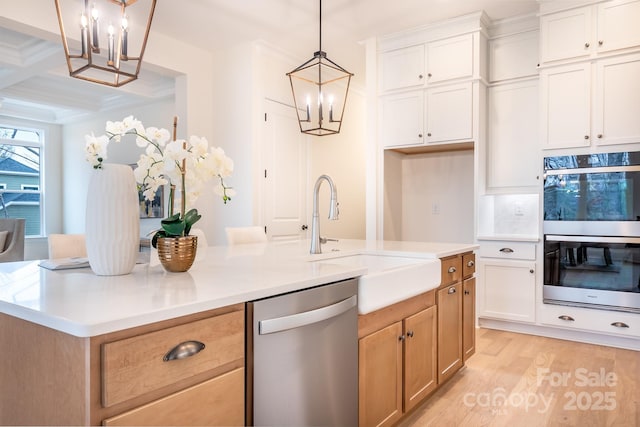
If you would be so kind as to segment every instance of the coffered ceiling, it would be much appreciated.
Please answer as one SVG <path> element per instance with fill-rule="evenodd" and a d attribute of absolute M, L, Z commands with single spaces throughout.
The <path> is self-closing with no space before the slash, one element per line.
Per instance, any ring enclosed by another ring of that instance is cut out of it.
<path fill-rule="evenodd" d="M 173 95 L 173 77 L 154 72 L 143 66 L 139 79 L 118 89 L 73 79 L 68 76 L 61 43 L 41 39 L 0 27 L 0 114 L 58 123 L 73 121 L 95 112 L 123 109 Z M 288 52 L 302 62 L 309 59 L 318 46 L 318 2 L 311 0 L 244 0 L 240 1 L 218 0 L 159 0 L 157 6 L 149 42 L 153 44 L 153 32 L 161 33 L 212 52 L 240 43 L 255 40 L 263 40 Z M 331 59 L 355 73 L 357 81 L 364 82 L 364 50 L 361 41 L 373 36 L 386 34 L 483 10 L 493 19 L 501 19 L 517 15 L 535 12 L 539 5 L 535 0 L 324 0 L 322 14 L 322 46 Z M 56 20 L 53 1 L 38 1 L 51 9 L 51 19 Z"/>

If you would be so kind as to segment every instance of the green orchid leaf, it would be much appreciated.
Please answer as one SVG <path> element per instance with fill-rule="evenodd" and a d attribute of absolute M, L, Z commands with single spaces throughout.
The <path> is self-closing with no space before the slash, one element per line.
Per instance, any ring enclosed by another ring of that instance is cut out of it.
<path fill-rule="evenodd" d="M 158 230 L 153 236 L 151 242 L 152 246 L 155 248 L 157 248 L 157 244 L 158 238 L 163 237 L 167 237 L 167 236 L 164 230 Z"/>
<path fill-rule="evenodd" d="M 193 209 L 189 210 L 185 215 L 185 235 L 189 235 L 191 229 L 193 225 L 194 224 L 199 220 L 200 220 L 202 216 L 198 213 L 197 209 Z"/>

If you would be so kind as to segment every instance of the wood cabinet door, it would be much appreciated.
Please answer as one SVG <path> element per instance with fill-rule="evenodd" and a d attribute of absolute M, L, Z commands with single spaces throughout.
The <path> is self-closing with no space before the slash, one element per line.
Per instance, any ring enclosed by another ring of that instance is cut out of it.
<path fill-rule="evenodd" d="M 420 402 L 436 388 L 437 384 L 437 305 L 429 308 L 409 317 L 404 320 L 405 343 L 404 360 L 405 364 L 404 375 L 404 411 L 408 411 Z"/>
<path fill-rule="evenodd" d="M 635 54 L 597 61 L 596 66 L 596 93 L 594 97 L 594 133 L 595 141 L 599 144 L 606 144 L 633 143 L 640 141 L 640 81 L 640 55 Z"/>
<path fill-rule="evenodd" d="M 463 321 L 462 330 L 463 352 L 463 364 L 471 356 L 475 353 L 476 318 L 475 312 L 476 288 L 476 278 L 470 278 L 463 281 Z"/>
<path fill-rule="evenodd" d="M 540 33 L 541 41 L 540 45 L 541 53 L 541 60 L 543 63 L 557 60 L 577 58 L 588 56 L 594 48 L 592 45 L 592 10 L 591 6 L 579 8 L 542 16 L 540 20 L 541 34 Z"/>
<path fill-rule="evenodd" d="M 244 426 L 244 368 L 239 368 L 210 380 L 117 416 L 104 420 L 103 425 L 110 426 L 158 426 L 162 425 L 181 426 Z"/>
<path fill-rule="evenodd" d="M 441 384 L 454 374 L 463 365 L 462 358 L 462 282 L 448 286 L 437 291 L 438 321 L 438 383 Z"/>
<path fill-rule="evenodd" d="M 402 371 L 403 367 L 402 354 L 402 322 L 396 322 L 385 328 L 359 339 L 359 423 L 361 427 L 368 426 L 392 426 L 402 415 Z"/>
<path fill-rule="evenodd" d="M 590 146 L 591 124 L 591 64 L 580 63 L 566 66 L 543 70 L 540 74 L 541 96 L 540 100 L 541 106 L 540 136 L 543 148 L 566 148 L 586 146 Z"/>

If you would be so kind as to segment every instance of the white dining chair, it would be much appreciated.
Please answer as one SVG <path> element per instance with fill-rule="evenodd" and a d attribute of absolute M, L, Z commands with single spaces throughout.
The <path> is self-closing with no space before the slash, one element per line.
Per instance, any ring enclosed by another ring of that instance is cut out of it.
<path fill-rule="evenodd" d="M 248 226 L 246 227 L 227 227 L 225 228 L 228 245 L 232 245 L 254 243 L 263 243 L 268 241 L 263 227 L 257 226 Z"/>

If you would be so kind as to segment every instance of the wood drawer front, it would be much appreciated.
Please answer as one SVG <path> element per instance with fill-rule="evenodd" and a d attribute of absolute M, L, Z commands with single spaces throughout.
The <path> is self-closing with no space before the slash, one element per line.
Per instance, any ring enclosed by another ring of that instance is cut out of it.
<path fill-rule="evenodd" d="M 479 253 L 480 257 L 507 259 L 534 260 L 536 259 L 536 244 L 532 243 L 514 242 L 482 242 L 480 245 Z"/>
<path fill-rule="evenodd" d="M 462 256 L 451 256 L 453 257 L 441 258 L 441 282 L 440 286 L 446 286 L 457 282 L 461 280 L 462 274 Z"/>
<path fill-rule="evenodd" d="M 244 426 L 244 368 L 239 368 L 202 383 L 106 420 L 102 423 L 107 426 L 158 426 L 162 425 L 181 426 Z"/>
<path fill-rule="evenodd" d="M 102 345 L 102 403 L 104 407 L 110 406 L 190 377 L 224 365 L 244 357 L 244 311 L 241 310 L 121 340 Z M 205 348 L 197 354 L 180 360 L 162 361 L 165 354 L 179 344 L 191 340 L 196 340 L 205 344 Z"/>
<path fill-rule="evenodd" d="M 462 258 L 463 278 L 467 278 L 472 277 L 476 270 L 475 261 L 475 253 L 467 253 L 463 254 Z"/>

